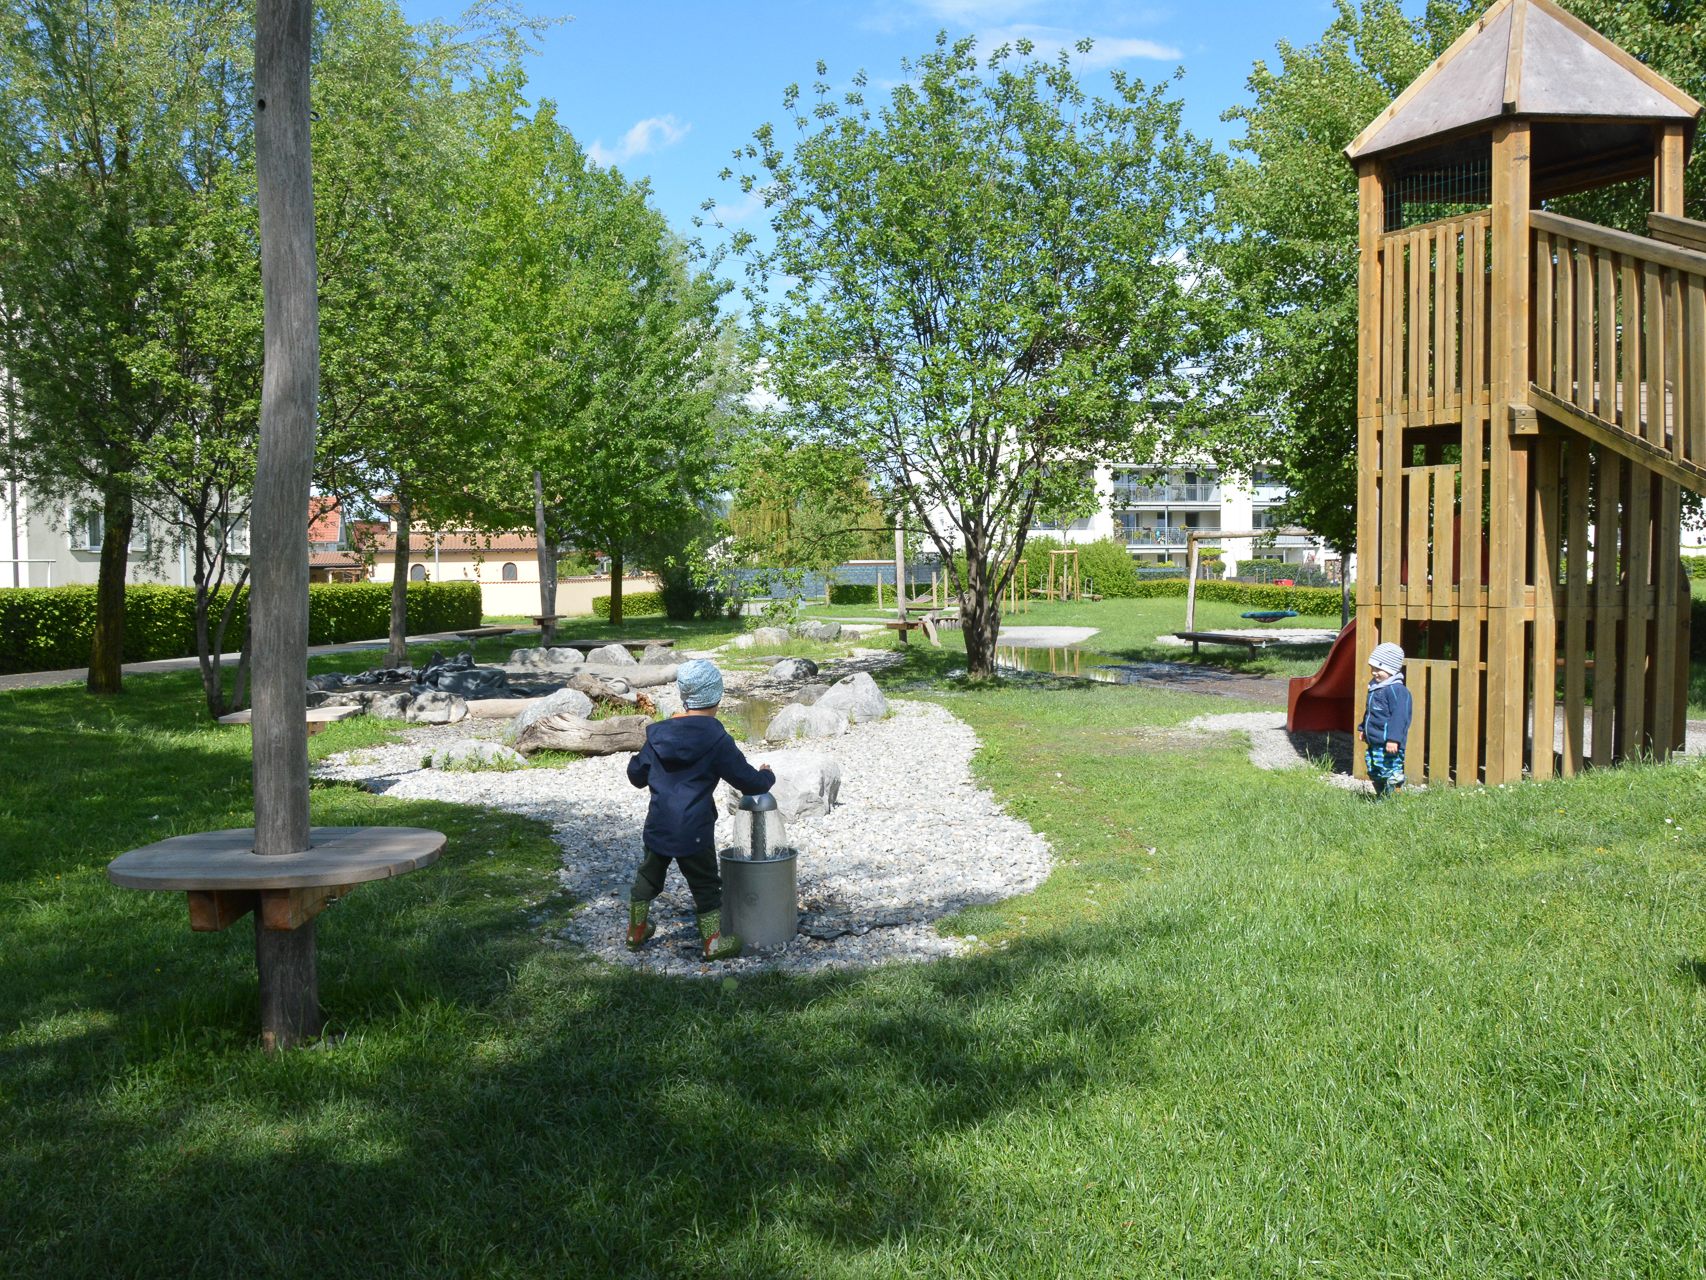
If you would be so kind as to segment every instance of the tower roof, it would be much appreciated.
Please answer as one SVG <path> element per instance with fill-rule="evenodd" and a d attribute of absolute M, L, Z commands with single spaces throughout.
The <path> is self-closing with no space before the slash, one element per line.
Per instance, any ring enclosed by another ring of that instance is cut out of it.
<path fill-rule="evenodd" d="M 1549 0 L 1499 0 L 1345 148 L 1348 159 L 1356 160 L 1458 134 L 1505 117 L 1532 117 L 1576 121 L 1683 122 L 1692 130 L 1702 104 Z"/>

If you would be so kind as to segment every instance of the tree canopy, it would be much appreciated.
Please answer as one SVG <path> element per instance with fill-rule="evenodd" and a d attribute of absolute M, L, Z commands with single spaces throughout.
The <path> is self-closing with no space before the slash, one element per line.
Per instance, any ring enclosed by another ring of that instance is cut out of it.
<path fill-rule="evenodd" d="M 992 674 L 998 592 L 1051 485 L 1080 488 L 1085 467 L 1131 448 L 1135 429 L 1176 386 L 1175 373 L 1198 328 L 1189 276 L 1180 251 L 1201 211 L 1207 153 L 1180 125 L 1178 100 L 1116 71 L 1109 99 L 1086 95 L 1067 55 L 1043 62 L 1026 41 L 979 56 L 974 42 L 943 36 L 878 106 L 866 103 L 864 75 L 837 101 L 820 73 L 809 102 L 792 86 L 782 102 L 794 129 L 790 145 L 767 123 L 742 152 L 741 188 L 762 194 L 775 240 L 768 248 L 749 235 L 734 238 L 753 275 L 749 296 L 760 357 L 773 392 L 824 442 L 853 449 L 953 569 L 964 603 L 968 667 L 975 678 Z"/>

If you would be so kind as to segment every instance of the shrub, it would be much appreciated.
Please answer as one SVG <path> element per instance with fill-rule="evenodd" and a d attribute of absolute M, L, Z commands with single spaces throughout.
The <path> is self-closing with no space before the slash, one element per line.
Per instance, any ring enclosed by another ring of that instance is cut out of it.
<path fill-rule="evenodd" d="M 1132 598 L 1139 582 L 1135 564 L 1123 542 L 1110 539 L 1079 546 L 1079 567 L 1081 578 L 1091 583 L 1095 592 L 1106 598 Z"/>
<path fill-rule="evenodd" d="M 834 583 L 830 589 L 830 603 L 834 605 L 874 605 L 876 600 L 876 589 L 874 584 L 850 583 Z"/>
<path fill-rule="evenodd" d="M 1682 556 L 1681 559 L 1690 579 L 1706 579 L 1706 556 Z"/>
<path fill-rule="evenodd" d="M 90 658 L 95 614 L 96 586 L 80 584 L 53 588 L 18 588 L 0 592 L 0 674 L 85 666 Z M 194 588 L 143 584 L 126 587 L 125 662 L 194 656 Z M 382 638 L 389 630 L 390 584 L 360 583 L 309 585 L 309 643 L 313 645 Z M 407 590 L 408 629 L 414 633 L 455 630 L 480 625 L 482 604 L 480 584 L 470 581 L 408 583 Z M 238 644 L 246 624 L 246 600 L 239 605 L 227 636 L 228 647 Z M 212 601 L 215 612 L 224 605 L 225 592 Z"/>
<path fill-rule="evenodd" d="M 666 612 L 664 595 L 661 591 L 623 593 L 623 618 L 661 615 Z M 592 597 L 593 616 L 608 622 L 611 615 L 611 603 L 609 594 Z"/>

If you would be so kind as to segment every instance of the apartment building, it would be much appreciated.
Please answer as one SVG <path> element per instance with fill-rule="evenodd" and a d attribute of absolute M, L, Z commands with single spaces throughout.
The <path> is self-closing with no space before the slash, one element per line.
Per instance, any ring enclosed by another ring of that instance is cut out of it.
<path fill-rule="evenodd" d="M 1269 472 L 1258 471 L 1246 482 L 1238 483 L 1224 477 L 1220 469 L 1206 464 L 1168 468 L 1130 464 L 1098 467 L 1095 477 L 1099 511 L 1066 527 L 1039 523 L 1031 532 L 1077 543 L 1121 539 L 1139 565 L 1184 565 L 1188 535 L 1281 528 L 1276 513 L 1287 493 Z M 1339 558 L 1320 538 L 1306 534 L 1280 534 L 1264 546 L 1247 539 L 1219 542 L 1230 575 L 1238 562 L 1255 557 L 1326 569 Z"/>

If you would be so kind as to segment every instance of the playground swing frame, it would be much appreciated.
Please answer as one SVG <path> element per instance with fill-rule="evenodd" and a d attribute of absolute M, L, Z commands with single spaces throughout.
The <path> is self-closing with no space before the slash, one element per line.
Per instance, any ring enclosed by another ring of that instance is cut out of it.
<path fill-rule="evenodd" d="M 1237 539 L 1265 539 L 1283 536 L 1310 536 L 1307 530 L 1293 527 L 1238 531 L 1219 531 L 1211 533 L 1188 532 L 1187 537 L 1187 583 L 1185 628 L 1187 632 L 1195 630 L 1194 617 L 1200 555 L 1199 539 L 1214 542 Z"/>

